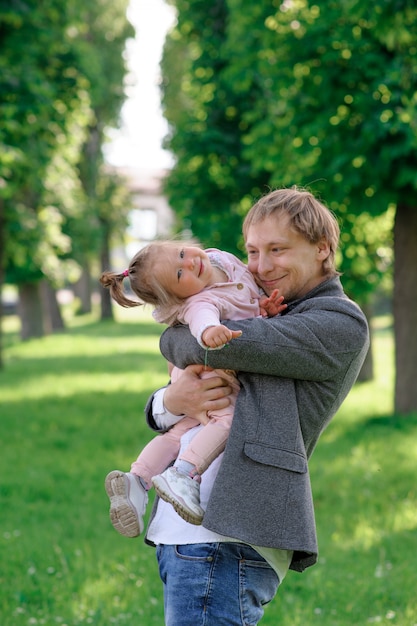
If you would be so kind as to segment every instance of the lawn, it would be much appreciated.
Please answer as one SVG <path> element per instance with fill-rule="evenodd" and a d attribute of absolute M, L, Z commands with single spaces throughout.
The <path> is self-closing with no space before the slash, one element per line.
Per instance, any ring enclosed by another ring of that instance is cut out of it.
<path fill-rule="evenodd" d="M 108 518 L 108 502 L 102 483 L 110 469 L 128 469 L 132 460 L 152 435 L 145 425 L 142 408 L 151 390 L 166 383 L 166 367 L 157 347 L 161 329 L 146 312 L 129 310 L 116 322 L 99 323 L 91 315 L 70 319 L 67 331 L 42 339 L 19 343 L 13 317 L 5 320 L 5 368 L 0 373 L 0 437 L 2 441 L 0 503 L 0 626 L 55 625 L 163 625 L 162 595 L 153 549 L 140 539 L 124 539 L 113 530 Z M 417 539 L 417 414 L 401 419 L 392 413 L 393 359 L 392 335 L 388 319 L 378 319 L 375 329 L 375 382 L 357 385 L 324 435 L 311 461 L 320 550 L 319 564 L 302 574 L 289 573 L 276 599 L 266 609 L 263 625 L 279 626 L 351 626 L 371 624 L 417 625 L 416 569 Z"/>

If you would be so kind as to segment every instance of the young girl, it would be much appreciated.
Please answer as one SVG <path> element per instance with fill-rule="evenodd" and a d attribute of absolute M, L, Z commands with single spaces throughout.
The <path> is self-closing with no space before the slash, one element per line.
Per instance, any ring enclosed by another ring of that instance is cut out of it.
<path fill-rule="evenodd" d="M 180 241 L 153 242 L 139 251 L 132 259 L 128 269 L 121 273 L 104 272 L 99 281 L 109 289 L 114 300 L 123 307 L 133 307 L 148 303 L 155 307 L 153 315 L 158 322 L 169 324 L 179 323 L 188 324 L 192 333 L 203 347 L 210 349 L 221 348 L 231 340 L 240 336 L 240 331 L 232 331 L 219 322 L 223 319 L 245 319 L 263 314 L 275 315 L 285 308 L 277 290 L 268 298 L 262 295 L 247 267 L 236 257 L 229 253 L 215 249 L 204 250 L 194 245 L 187 245 Z M 143 517 L 147 502 L 147 492 L 153 484 L 159 496 L 171 504 L 181 517 L 192 524 L 201 524 L 204 512 L 200 505 L 200 485 L 201 475 L 215 458 L 224 450 L 233 415 L 233 411 L 239 387 L 234 371 L 209 370 L 203 376 L 221 375 L 233 389 L 230 405 L 226 409 L 204 416 L 205 426 L 197 434 L 188 448 L 175 462 L 173 467 L 166 468 L 177 458 L 181 436 L 188 430 L 200 424 L 196 419 L 186 416 L 165 433 L 156 437 L 146 446 L 132 466 L 129 474 L 115 470 L 107 476 L 105 486 L 111 502 L 110 515 L 113 526 L 120 534 L 131 537 L 138 536 L 143 530 Z M 123 291 L 123 281 L 128 276 L 130 287 L 141 301 L 131 300 Z M 182 370 L 170 367 L 172 380 L 176 381 Z"/>

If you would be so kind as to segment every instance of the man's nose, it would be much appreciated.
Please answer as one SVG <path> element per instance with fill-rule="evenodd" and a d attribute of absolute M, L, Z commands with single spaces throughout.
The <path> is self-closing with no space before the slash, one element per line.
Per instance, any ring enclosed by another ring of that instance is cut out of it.
<path fill-rule="evenodd" d="M 260 254 L 258 259 L 258 263 L 257 272 L 261 276 L 268 273 L 274 266 L 271 259 L 269 255 L 265 254 Z"/>

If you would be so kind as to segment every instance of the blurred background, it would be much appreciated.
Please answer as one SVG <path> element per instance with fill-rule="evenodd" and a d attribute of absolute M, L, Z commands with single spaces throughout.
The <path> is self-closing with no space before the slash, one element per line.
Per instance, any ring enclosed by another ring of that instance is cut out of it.
<path fill-rule="evenodd" d="M 311 460 L 320 542 L 324 556 L 304 579 L 289 576 L 286 591 L 265 616 L 265 624 L 355 626 L 373 622 L 415 626 L 417 613 L 412 558 L 416 548 L 417 362 L 417 8 L 412 0 L 211 0 L 48 0 L 0 0 L 0 442 L 0 547 L 2 552 L 0 622 L 4 626 L 64 624 L 163 623 L 162 595 L 152 549 L 133 548 L 114 533 L 107 516 L 108 503 L 102 486 L 105 474 L 116 466 L 124 470 L 150 436 L 141 414 L 149 393 L 166 382 L 166 367 L 157 347 L 161 328 L 146 311 L 119 311 L 98 284 L 103 269 L 123 270 L 136 250 L 155 238 L 195 236 L 205 246 L 225 248 L 245 260 L 240 224 L 251 205 L 269 189 L 298 185 L 310 189 L 336 214 L 342 231 L 338 263 L 345 291 L 364 309 L 371 326 L 372 344 L 358 382 Z"/>
<path fill-rule="evenodd" d="M 2 303 L 5 315 L 17 306 L 22 340 L 61 328 L 60 301 L 77 298 L 79 312 L 89 311 L 94 297 L 100 301 L 102 319 L 113 316 L 109 296 L 96 288 L 101 269 L 122 266 L 137 248 L 154 238 L 190 233 L 206 245 L 222 247 L 244 257 L 240 230 L 243 216 L 256 198 L 271 188 L 296 184 L 308 187 L 336 213 L 343 230 L 339 263 L 346 292 L 358 301 L 370 318 L 377 312 L 393 312 L 396 355 L 395 407 L 405 413 L 417 409 L 417 387 L 413 381 L 417 363 L 417 129 L 417 41 L 416 10 L 410 2 L 380 0 L 372 3 L 291 1 L 229 2 L 148 1 L 98 0 L 86 6 L 79 0 L 53 1 L 46 6 L 31 1 L 3 3 L 1 11 L 1 77 L 0 230 Z M 362 376 L 372 376 L 372 350 Z"/>

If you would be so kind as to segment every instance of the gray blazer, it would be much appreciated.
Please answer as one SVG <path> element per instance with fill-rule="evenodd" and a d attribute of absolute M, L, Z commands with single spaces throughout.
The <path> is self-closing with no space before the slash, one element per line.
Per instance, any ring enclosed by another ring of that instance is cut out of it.
<path fill-rule="evenodd" d="M 317 562 L 318 550 L 313 502 L 307 461 L 312 453 L 320 435 L 333 417 L 356 380 L 369 346 L 368 326 L 365 317 L 357 305 L 344 294 L 339 277 L 332 277 L 317 287 L 300 300 L 292 302 L 282 314 L 272 318 L 224 322 L 232 328 L 244 331 L 242 336 L 221 349 L 208 351 L 208 364 L 216 368 L 237 370 L 241 388 L 237 400 L 231 431 L 202 525 L 213 531 L 255 545 L 292 550 L 294 554 L 290 569 L 301 571 Z M 176 326 L 165 330 L 160 339 L 161 353 L 181 369 L 192 363 L 204 363 L 205 353 L 185 326 Z M 157 430 L 151 414 L 151 397 L 145 409 L 150 426 Z"/>

